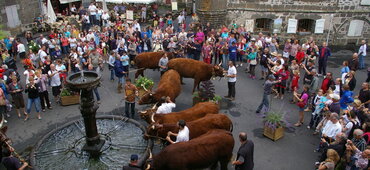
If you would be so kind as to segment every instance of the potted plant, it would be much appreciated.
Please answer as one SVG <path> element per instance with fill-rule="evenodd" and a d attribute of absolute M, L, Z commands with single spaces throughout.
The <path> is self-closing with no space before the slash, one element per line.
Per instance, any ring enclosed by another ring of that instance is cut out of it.
<path fill-rule="evenodd" d="M 62 106 L 72 105 L 75 104 L 79 104 L 80 102 L 80 95 L 78 93 L 74 92 L 71 91 L 66 88 L 63 88 L 60 94 L 60 101 Z"/>
<path fill-rule="evenodd" d="M 29 45 L 28 43 L 28 47 L 31 51 L 32 50 L 33 53 L 38 53 L 38 52 L 40 48 L 41 47 L 37 44 L 32 40 L 33 41 L 30 41 Z"/>
<path fill-rule="evenodd" d="M 147 91 L 151 90 L 154 84 L 154 81 L 153 80 L 146 77 L 141 77 L 135 81 L 135 84 L 139 91 L 139 97 L 141 98 Z"/>
<path fill-rule="evenodd" d="M 200 86 L 199 91 L 193 93 L 193 105 L 194 105 L 200 102 L 205 102 L 209 101 L 212 102 L 219 104 L 220 104 L 221 98 L 222 100 L 221 96 L 215 94 L 215 91 L 213 83 L 209 80 L 207 81 L 202 81 Z"/>
<path fill-rule="evenodd" d="M 279 139 L 284 136 L 284 130 L 286 123 L 284 118 L 284 114 L 279 113 L 275 112 L 268 112 L 263 121 L 264 125 L 264 136 L 265 136 L 275 141 Z"/>

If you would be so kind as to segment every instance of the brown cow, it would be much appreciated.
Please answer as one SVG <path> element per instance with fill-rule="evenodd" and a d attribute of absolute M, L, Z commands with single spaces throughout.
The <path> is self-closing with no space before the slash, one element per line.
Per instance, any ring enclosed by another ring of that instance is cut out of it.
<path fill-rule="evenodd" d="M 178 72 L 174 70 L 167 70 L 162 76 L 160 80 L 157 88 L 155 92 L 147 91 L 140 99 L 138 103 L 139 105 L 146 104 L 152 104 L 157 102 L 160 101 L 161 97 L 165 96 L 169 96 L 172 101 L 175 102 L 176 97 L 180 94 L 181 90 L 181 87 L 180 76 Z"/>
<path fill-rule="evenodd" d="M 136 56 L 134 62 L 138 69 L 136 73 L 135 74 L 135 80 L 139 75 L 144 76 L 144 73 L 145 69 L 159 69 L 159 68 L 158 64 L 160 59 L 165 53 L 166 52 L 143 52 L 145 53 L 140 53 L 140 54 Z M 175 58 L 175 57 L 174 53 L 169 52 L 168 51 L 167 56 L 169 60 Z"/>
<path fill-rule="evenodd" d="M 211 65 L 204 62 L 191 59 L 183 58 L 177 58 L 169 61 L 168 66 L 169 69 L 173 69 L 177 71 L 181 76 L 181 77 L 190 78 L 194 78 L 194 82 L 193 93 L 196 87 L 198 87 L 199 90 L 199 84 L 201 81 L 205 81 L 209 80 L 214 76 L 224 77 L 224 69 L 218 65 Z"/>
<path fill-rule="evenodd" d="M 232 125 L 232 121 L 226 115 L 222 114 L 207 114 L 205 117 L 192 121 L 186 123 L 186 125 L 189 129 L 190 133 L 188 138 L 193 139 L 202 135 L 208 132 L 209 130 L 214 129 L 222 129 L 233 132 L 232 131 L 233 127 Z M 169 131 L 176 133 L 178 133 L 179 129 L 177 123 L 161 124 L 155 123 L 153 124 L 148 126 L 147 130 L 147 134 L 151 137 L 155 137 L 166 138 Z"/>
<path fill-rule="evenodd" d="M 220 162 L 221 170 L 227 170 L 227 166 L 231 158 L 234 145 L 234 140 L 232 134 L 228 131 L 220 129 L 214 129 L 201 136 L 191 140 L 187 142 L 181 142 L 170 145 L 165 148 L 157 155 L 152 158 L 152 162 L 148 164 L 147 169 L 158 170 L 188 170 L 208 168 L 208 167 L 213 166 L 212 168 L 216 168 L 218 162 Z"/>
<path fill-rule="evenodd" d="M 219 111 L 219 106 L 216 104 L 212 102 L 201 102 L 190 108 L 182 111 L 169 113 L 167 114 L 155 114 L 155 110 L 151 109 L 146 111 L 141 111 L 140 115 L 142 119 L 146 120 L 146 122 L 150 124 L 155 122 L 160 124 L 167 123 L 176 123 L 180 120 L 191 121 L 204 117 L 207 114 L 217 114 Z"/>

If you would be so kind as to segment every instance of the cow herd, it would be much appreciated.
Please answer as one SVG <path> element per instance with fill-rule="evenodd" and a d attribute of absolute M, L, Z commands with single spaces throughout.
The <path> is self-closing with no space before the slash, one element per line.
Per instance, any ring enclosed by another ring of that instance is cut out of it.
<path fill-rule="evenodd" d="M 147 131 L 144 137 L 148 137 L 165 140 L 169 131 L 177 133 L 180 130 L 176 123 L 180 120 L 185 120 L 189 129 L 189 141 L 176 143 L 165 147 L 160 153 L 154 156 L 151 155 L 145 169 L 166 170 L 183 170 L 207 168 L 213 168 L 217 167 L 219 163 L 222 170 L 226 169 L 231 158 L 234 145 L 234 140 L 232 134 L 233 125 L 231 120 L 225 115 L 219 113 L 219 105 L 212 102 L 201 102 L 188 109 L 182 111 L 165 114 L 156 114 L 156 104 L 153 108 L 140 112 L 140 117 L 148 123 Z M 169 60 L 168 66 L 169 70 L 162 75 L 157 88 L 153 91 L 148 91 L 139 99 L 139 104 L 153 104 L 158 103 L 163 96 L 169 96 L 173 102 L 177 99 L 175 98 L 180 95 L 182 78 L 194 78 L 193 92 L 198 87 L 200 82 L 208 80 L 215 76 L 224 77 L 224 69 L 218 65 L 211 65 L 200 61 L 183 58 L 173 58 L 174 54 L 167 53 Z M 143 75 L 145 69 L 157 69 L 159 61 L 164 52 L 155 52 L 139 54 L 135 59 L 135 63 L 139 69 L 135 76 Z"/>

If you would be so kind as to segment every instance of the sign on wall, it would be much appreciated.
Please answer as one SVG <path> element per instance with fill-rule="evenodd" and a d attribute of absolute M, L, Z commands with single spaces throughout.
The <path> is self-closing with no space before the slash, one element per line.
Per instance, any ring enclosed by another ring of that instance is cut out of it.
<path fill-rule="evenodd" d="M 246 24 L 245 25 L 246 31 L 251 32 L 253 32 L 254 28 L 254 20 L 252 19 L 248 19 L 247 21 L 246 19 Z"/>
<path fill-rule="evenodd" d="M 362 34 L 364 23 L 364 21 L 362 20 L 352 20 L 350 23 L 349 29 L 348 30 L 348 34 L 346 35 L 351 36 L 361 36 Z"/>
<path fill-rule="evenodd" d="M 318 19 L 317 21 L 316 19 L 315 29 L 315 33 L 320 34 L 324 33 L 325 19 Z"/>
<path fill-rule="evenodd" d="M 173 2 L 171 3 L 172 9 L 172 11 L 177 11 L 178 10 L 178 6 L 177 2 Z"/>
<path fill-rule="evenodd" d="M 370 5 L 370 0 L 361 0 L 360 6 L 361 5 Z"/>
<path fill-rule="evenodd" d="M 126 13 L 126 19 L 129 20 L 134 20 L 134 14 L 132 10 L 127 10 Z"/>
<path fill-rule="evenodd" d="M 280 18 L 278 18 L 274 20 L 273 31 L 273 33 L 281 33 L 282 21 L 282 19 Z"/>
<path fill-rule="evenodd" d="M 297 27 L 298 21 L 295 19 L 289 19 L 288 22 L 287 33 L 296 33 L 297 29 Z"/>

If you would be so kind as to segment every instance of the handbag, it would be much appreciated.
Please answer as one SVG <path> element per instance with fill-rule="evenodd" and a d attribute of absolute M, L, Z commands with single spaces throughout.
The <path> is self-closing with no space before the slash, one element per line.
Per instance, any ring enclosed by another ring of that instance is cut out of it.
<path fill-rule="evenodd" d="M 301 101 L 297 103 L 297 106 L 300 108 L 304 108 L 306 104 L 304 101 Z"/>

